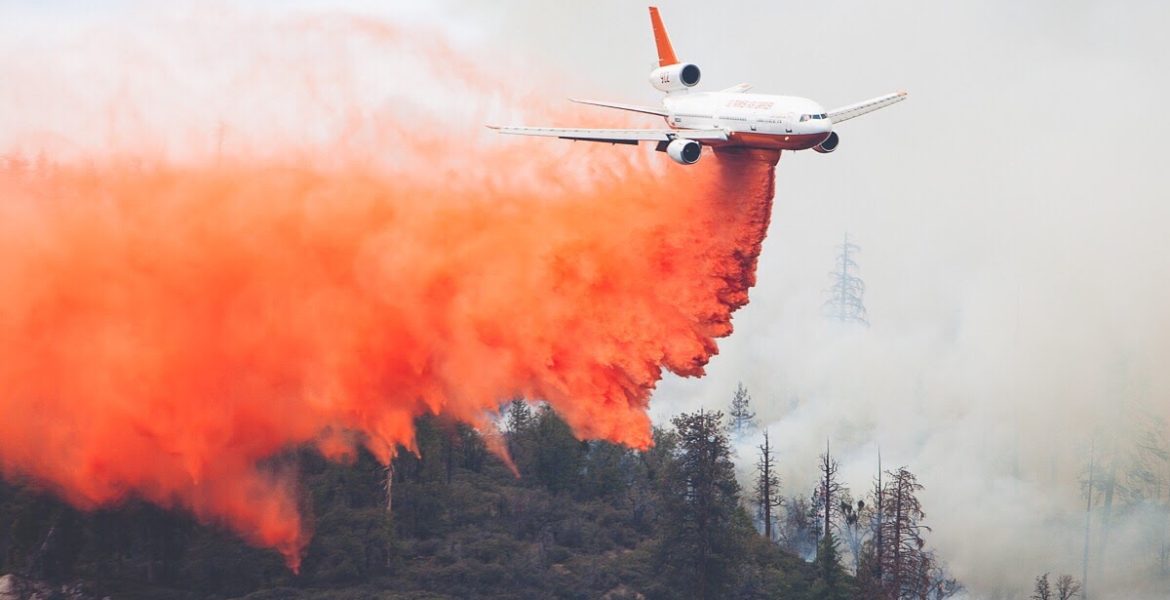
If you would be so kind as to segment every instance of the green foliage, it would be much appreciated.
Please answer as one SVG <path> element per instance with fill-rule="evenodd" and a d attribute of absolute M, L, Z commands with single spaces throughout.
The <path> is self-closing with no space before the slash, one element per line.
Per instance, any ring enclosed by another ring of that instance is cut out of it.
<path fill-rule="evenodd" d="M 535 480 L 553 492 L 568 492 L 578 485 L 584 447 L 573 435 L 566 423 L 562 420 L 548 407 L 544 405 L 538 414 L 532 435 L 535 446 L 538 450 L 534 454 L 531 473 Z"/>
<path fill-rule="evenodd" d="M 683 414 L 673 420 L 678 440 L 678 447 L 672 462 L 665 472 L 662 491 L 664 510 L 670 517 L 661 520 L 660 560 L 664 569 L 671 577 L 679 594 L 690 593 L 699 598 L 722 598 L 734 572 L 733 567 L 744 553 L 744 542 L 751 529 L 750 522 L 738 518 L 742 510 L 739 504 L 739 489 L 731 459 L 729 443 L 722 424 L 722 413 L 700 411 L 692 414 Z"/>
<path fill-rule="evenodd" d="M 817 556 L 815 562 L 817 577 L 816 585 L 817 597 L 827 600 L 845 600 L 852 597 L 853 593 L 841 564 L 838 543 L 831 530 L 821 537 L 818 547 Z"/>
<path fill-rule="evenodd" d="M 729 409 L 728 418 L 728 432 L 734 435 L 741 435 L 756 426 L 756 413 L 751 407 L 751 396 L 741 382 L 737 384 Z"/>
<path fill-rule="evenodd" d="M 434 418 L 418 419 L 417 453 L 404 451 L 393 461 L 391 514 L 387 512 L 387 469 L 364 451 L 346 465 L 327 461 L 310 449 L 296 450 L 270 461 L 273 469 L 296 465 L 301 476 L 302 508 L 314 534 L 298 574 L 290 573 L 277 553 L 244 544 L 235 534 L 185 515 L 132 501 L 116 509 L 82 513 L 29 486 L 0 482 L 0 570 L 51 580 L 83 580 L 102 596 L 180 600 L 247 598 L 251 600 L 283 599 L 596 598 L 816 598 L 818 577 L 814 567 L 754 534 L 751 519 L 742 507 L 719 413 L 682 415 L 672 428 L 654 430 L 654 447 L 642 453 L 603 442 L 581 443 L 550 409 L 521 403 L 510 406 L 505 441 L 522 476 L 518 480 L 504 463 L 488 454 L 482 437 L 472 428 Z"/>

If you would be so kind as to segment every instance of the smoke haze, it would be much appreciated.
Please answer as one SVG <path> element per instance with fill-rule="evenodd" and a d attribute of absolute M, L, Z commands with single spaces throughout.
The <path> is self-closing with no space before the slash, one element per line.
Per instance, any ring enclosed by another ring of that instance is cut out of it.
<path fill-rule="evenodd" d="M 1170 5 L 1150 0 L 1118 4 L 1096 0 L 1017 2 L 735 2 L 715 17 L 708 2 L 664 0 L 658 3 L 679 56 L 703 68 L 703 90 L 750 82 L 757 92 L 808 96 L 830 108 L 902 88 L 911 92 L 907 102 L 839 126 L 842 144 L 833 155 L 786 154 L 778 167 L 778 197 L 751 304 L 735 316 L 736 330 L 701 380 L 666 380 L 653 397 L 652 414 L 658 423 L 681 411 L 726 407 L 738 380 L 747 386 L 776 446 L 789 495 L 812 491 L 816 456 L 831 437 L 847 483 L 856 491 L 870 488 L 880 446 L 886 468 L 907 465 L 920 477 L 932 544 L 976 598 L 1024 598 L 1035 576 L 1047 572 L 1080 575 L 1085 503 L 1080 487 L 1094 442 L 1098 461 L 1116 461 L 1119 478 L 1142 460 L 1138 448 L 1170 418 L 1170 385 L 1164 365 L 1170 358 L 1170 255 L 1166 250 L 1170 187 L 1162 165 L 1170 122 L 1164 115 L 1170 47 L 1165 34 Z M 540 51 L 543 59 L 581 77 L 562 92 L 653 103 L 656 94 L 640 84 L 653 54 L 642 5 L 614 1 L 567 6 L 516 0 L 486 9 L 474 2 L 457 2 L 467 21 L 484 22 L 485 38 L 516 31 L 503 42 L 518 53 Z M 1128 517 L 1115 516 L 1102 565 L 1100 493 L 1094 510 L 1088 589 L 1093 598 L 1164 598 L 1167 583 L 1156 567 L 1159 544 L 1168 537 L 1165 516 L 1135 497 Z M 835 255 L 845 233 L 863 248 L 858 259 L 872 327 L 862 331 L 834 327 L 820 313 Z M 746 479 L 758 439 L 744 439 L 739 450 Z M 1170 495 L 1163 472 L 1160 503 Z M 611 33 L 598 44 L 599 27 Z"/>

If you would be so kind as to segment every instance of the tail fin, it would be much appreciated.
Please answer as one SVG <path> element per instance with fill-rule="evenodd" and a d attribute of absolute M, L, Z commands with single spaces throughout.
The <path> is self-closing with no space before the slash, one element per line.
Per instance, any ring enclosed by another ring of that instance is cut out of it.
<path fill-rule="evenodd" d="M 663 67 L 679 63 L 667 33 L 663 24 L 657 7 L 649 7 L 650 17 L 659 59 L 659 66 Z"/>

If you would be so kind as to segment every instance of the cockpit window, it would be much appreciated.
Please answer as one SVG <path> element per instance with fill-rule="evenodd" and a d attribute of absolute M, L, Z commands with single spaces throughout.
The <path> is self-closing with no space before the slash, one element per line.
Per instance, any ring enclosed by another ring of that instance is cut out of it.
<path fill-rule="evenodd" d="M 804 122 L 808 120 L 809 120 L 810 116 L 811 115 L 805 114 L 800 116 L 800 122 Z"/>
<path fill-rule="evenodd" d="M 809 121 L 807 120 L 814 119 L 819 120 L 828 118 L 827 114 L 821 113 L 823 114 L 813 114 L 811 115 L 807 114 L 801 115 L 800 120 L 802 122 Z"/>

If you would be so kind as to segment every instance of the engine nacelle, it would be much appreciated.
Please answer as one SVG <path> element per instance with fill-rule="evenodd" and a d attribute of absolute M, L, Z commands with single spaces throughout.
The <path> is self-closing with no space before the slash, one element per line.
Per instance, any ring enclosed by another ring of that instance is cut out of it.
<path fill-rule="evenodd" d="M 701 74 L 700 70 L 696 65 L 687 63 L 680 63 L 655 69 L 650 76 L 650 81 L 653 86 L 660 91 L 669 92 L 683 90 L 695 86 L 700 80 Z"/>
<path fill-rule="evenodd" d="M 687 165 L 696 163 L 701 158 L 701 144 L 695 140 L 683 139 L 673 139 L 666 147 L 666 152 L 670 158 L 680 164 Z"/>
<path fill-rule="evenodd" d="M 822 142 L 813 148 L 817 153 L 830 153 L 834 151 L 839 144 L 839 135 L 835 132 L 831 132 L 829 136 Z"/>

